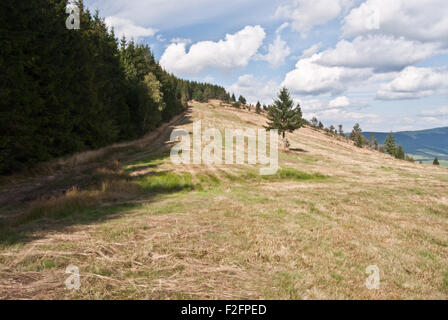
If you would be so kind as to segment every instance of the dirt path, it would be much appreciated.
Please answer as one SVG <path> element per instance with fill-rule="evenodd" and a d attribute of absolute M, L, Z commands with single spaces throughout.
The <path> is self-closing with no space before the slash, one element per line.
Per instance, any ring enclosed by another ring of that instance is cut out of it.
<path fill-rule="evenodd" d="M 188 110 L 175 117 L 169 122 L 162 125 L 154 131 L 140 139 L 128 142 L 119 143 L 96 150 L 79 153 L 68 157 L 54 160 L 46 164 L 39 166 L 42 173 L 31 176 L 21 173 L 4 178 L 0 186 L 0 219 L 14 214 L 15 210 L 24 206 L 28 203 L 38 199 L 48 199 L 65 193 L 75 187 L 81 189 L 89 185 L 92 179 L 92 172 L 99 168 L 111 166 L 117 166 L 119 162 L 126 161 L 134 161 L 145 155 L 154 153 L 161 149 L 169 139 L 170 134 L 174 127 L 188 122 L 190 115 L 190 111 Z"/>

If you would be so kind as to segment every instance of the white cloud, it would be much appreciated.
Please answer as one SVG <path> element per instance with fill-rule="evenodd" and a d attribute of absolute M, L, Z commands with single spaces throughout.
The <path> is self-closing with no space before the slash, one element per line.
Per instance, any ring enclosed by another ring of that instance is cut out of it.
<path fill-rule="evenodd" d="M 276 12 L 276 17 L 290 21 L 292 29 L 303 34 L 305 34 L 312 29 L 313 26 L 321 25 L 326 23 L 339 16 L 341 12 L 352 4 L 352 1 L 348 0 L 294 0 L 292 4 L 279 6 Z"/>
<path fill-rule="evenodd" d="M 274 81 L 266 81 L 262 79 L 257 78 L 250 74 L 246 74 L 239 77 L 236 83 L 227 88 L 228 91 L 234 93 L 238 96 L 239 95 L 243 95 L 248 101 L 250 103 L 254 104 L 258 101 L 265 104 L 270 104 L 276 96 L 280 86 Z"/>
<path fill-rule="evenodd" d="M 181 43 L 188 44 L 192 43 L 192 40 L 188 38 L 184 38 L 176 37 L 178 38 L 173 38 L 169 41 L 172 43 Z"/>
<path fill-rule="evenodd" d="M 258 55 L 258 59 L 267 61 L 272 67 L 278 67 L 284 64 L 285 62 L 286 57 L 290 55 L 291 51 L 289 47 L 286 42 L 281 39 L 280 35 L 278 35 L 272 44 L 269 45 L 268 49 L 268 53 L 264 55 Z"/>
<path fill-rule="evenodd" d="M 340 96 L 330 101 L 325 101 L 316 99 L 312 99 L 308 100 L 297 99 L 301 106 L 303 111 L 308 112 L 319 112 L 324 110 L 333 109 L 361 109 L 366 107 L 370 105 L 365 101 L 355 99 L 353 100 L 345 96 Z"/>
<path fill-rule="evenodd" d="M 385 72 L 401 70 L 407 66 L 418 63 L 438 53 L 438 45 L 433 43 L 423 43 L 415 41 L 406 40 L 402 38 L 397 39 L 390 36 L 378 35 L 357 38 L 351 42 L 344 40 L 339 41 L 334 49 L 329 49 L 322 52 L 322 57 L 316 62 L 328 66 L 339 66 L 351 68 L 372 68 L 376 71 L 381 72 Z"/>
<path fill-rule="evenodd" d="M 321 54 L 316 54 L 311 57 L 299 60 L 296 65 L 295 69 L 286 74 L 285 78 L 282 85 L 288 87 L 294 94 L 311 95 L 317 95 L 327 93 L 337 94 L 346 90 L 349 83 L 364 80 L 370 77 L 372 73 L 369 69 L 360 69 L 337 67 L 329 67 L 320 65 L 315 62 L 321 58 Z"/>
<path fill-rule="evenodd" d="M 368 0 L 352 10 L 344 19 L 343 34 L 346 37 L 364 34 L 378 33 L 392 35 L 396 37 L 404 36 L 409 39 L 424 41 L 437 41 L 448 42 L 448 6 L 446 0 Z M 378 28 L 374 28 L 376 17 L 378 20 Z"/>
<path fill-rule="evenodd" d="M 448 116 L 448 106 L 441 106 L 441 107 L 434 109 L 421 111 L 419 115 L 426 117 L 437 117 L 442 116 L 440 117 Z"/>
<path fill-rule="evenodd" d="M 315 112 L 324 109 L 328 108 L 328 103 L 324 101 L 314 99 L 310 100 L 306 100 L 296 99 L 297 100 L 296 103 L 299 103 L 301 107 L 302 111 L 307 112 Z"/>
<path fill-rule="evenodd" d="M 303 51 L 301 56 L 300 57 L 301 59 L 310 57 L 317 53 L 319 49 L 322 45 L 322 43 L 319 43 L 312 45 L 310 48 L 306 49 Z"/>
<path fill-rule="evenodd" d="M 349 100 L 346 96 L 341 96 L 339 97 L 338 97 L 329 102 L 329 106 L 333 108 L 343 107 L 347 107 L 350 105 L 350 101 Z"/>
<path fill-rule="evenodd" d="M 419 68 L 411 66 L 405 69 L 391 82 L 381 85 L 379 90 L 378 90 L 376 98 L 382 100 L 414 99 L 420 98 L 439 93 L 444 93 L 448 92 L 448 68 Z"/>
<path fill-rule="evenodd" d="M 289 23 L 287 22 L 285 22 L 276 29 L 276 34 L 280 34 L 283 30 L 289 26 Z"/>
<path fill-rule="evenodd" d="M 241 68 L 247 66 L 252 57 L 256 54 L 265 37 L 265 33 L 262 27 L 258 26 L 247 26 L 243 29 L 235 34 L 227 34 L 225 40 L 221 40 L 217 42 L 208 41 L 204 41 L 193 44 L 187 54 L 185 43 L 173 43 L 167 47 L 160 60 L 161 65 L 169 71 L 181 76 L 199 74 L 208 68 L 227 69 Z"/>
<path fill-rule="evenodd" d="M 114 16 L 110 16 L 105 18 L 105 22 L 108 27 L 114 27 L 115 35 L 121 38 L 124 34 L 128 38 L 133 38 L 136 40 L 143 37 L 149 37 L 154 35 L 158 30 L 151 28 L 146 28 L 136 25 L 130 20 Z"/>

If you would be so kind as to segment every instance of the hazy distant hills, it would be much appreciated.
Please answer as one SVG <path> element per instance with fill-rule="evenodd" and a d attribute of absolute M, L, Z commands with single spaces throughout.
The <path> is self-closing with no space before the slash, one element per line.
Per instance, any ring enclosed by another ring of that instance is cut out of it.
<path fill-rule="evenodd" d="M 416 131 L 406 131 L 393 133 L 397 144 L 402 146 L 407 154 L 415 155 L 417 160 L 426 158 L 433 159 L 436 155 L 439 159 L 448 160 L 448 127 L 441 127 L 443 128 L 438 128 Z M 384 143 L 386 138 L 389 133 L 377 132 L 373 132 L 380 145 Z M 368 140 L 371 132 L 363 132 L 364 135 Z"/>

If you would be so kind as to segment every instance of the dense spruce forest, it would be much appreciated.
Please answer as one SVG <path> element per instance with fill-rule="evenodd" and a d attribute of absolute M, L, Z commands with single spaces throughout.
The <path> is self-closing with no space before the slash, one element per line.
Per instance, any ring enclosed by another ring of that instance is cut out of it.
<path fill-rule="evenodd" d="M 180 79 L 162 69 L 148 46 L 123 38 L 118 40 L 113 30 L 109 30 L 98 12 L 92 15 L 80 0 L 77 4 L 81 11 L 79 31 L 66 29 L 66 0 L 41 0 L 25 1 L 3 0 L 0 12 L 0 174 L 6 174 L 29 167 L 39 162 L 81 151 L 98 148 L 115 142 L 138 138 L 185 109 L 190 98 L 201 101 L 213 98 L 229 101 L 230 97 L 224 88 L 215 85 L 193 82 Z"/>

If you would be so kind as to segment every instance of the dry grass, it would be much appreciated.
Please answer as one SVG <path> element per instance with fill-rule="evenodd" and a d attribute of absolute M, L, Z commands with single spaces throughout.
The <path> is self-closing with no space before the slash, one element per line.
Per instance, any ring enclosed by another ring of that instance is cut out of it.
<path fill-rule="evenodd" d="M 9 236 L 2 238 L 0 253 L 0 298 L 135 299 L 212 299 L 216 298 L 233 299 L 448 299 L 448 169 L 400 161 L 374 151 L 357 148 L 344 139 L 336 139 L 309 128 L 303 128 L 289 137 L 293 148 L 300 151 L 283 152 L 279 155 L 282 169 L 275 177 L 259 178 L 255 166 L 173 166 L 164 154 L 158 156 L 156 151 L 165 150 L 166 146 L 151 149 L 152 153 L 143 150 L 114 168 L 99 168 L 101 179 L 87 188 L 75 189 L 60 197 L 35 202 L 20 215 L 23 219 L 7 230 Z M 192 120 L 202 119 L 204 127 L 255 127 L 263 125 L 265 120 L 262 115 L 220 106 L 218 101 L 207 104 L 193 103 Z M 81 273 L 81 289 L 74 292 L 64 288 L 65 269 L 70 263 L 79 266 Z M 381 283 L 379 291 L 365 288 L 366 267 L 375 264 L 380 268 Z M 180 126 L 191 132 L 191 123 Z"/>

